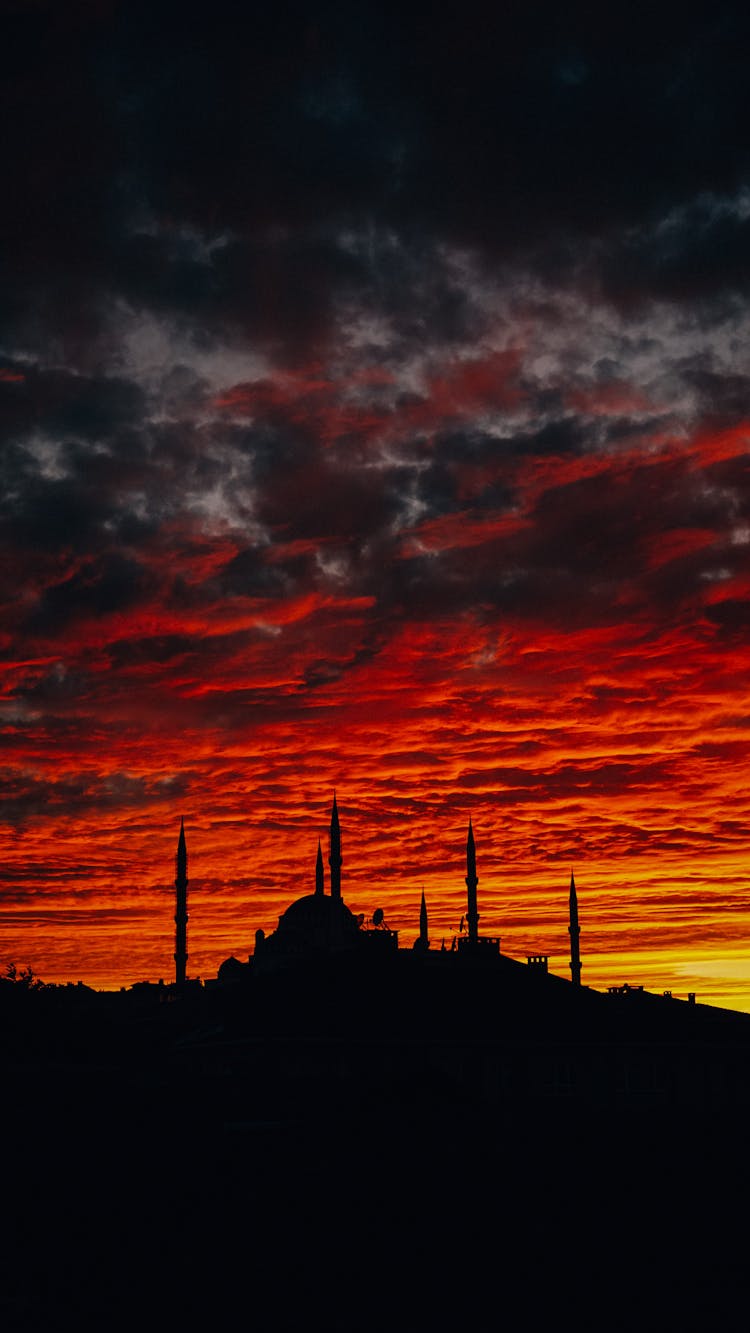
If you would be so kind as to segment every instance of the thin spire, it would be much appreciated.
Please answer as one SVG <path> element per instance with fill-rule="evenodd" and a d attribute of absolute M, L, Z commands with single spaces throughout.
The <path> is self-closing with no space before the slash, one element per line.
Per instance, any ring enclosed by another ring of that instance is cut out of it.
<path fill-rule="evenodd" d="M 419 941 L 422 948 L 429 948 L 428 927 L 428 917 L 424 889 L 422 889 L 419 919 Z"/>
<path fill-rule="evenodd" d="M 468 940 L 471 945 L 476 945 L 478 941 L 478 924 L 479 916 L 477 908 L 477 891 L 478 880 L 476 869 L 476 853 L 472 822 L 470 816 L 467 840 L 466 858 L 467 864 L 466 884 L 467 890 L 467 906 Z"/>
<path fill-rule="evenodd" d="M 329 841 L 329 862 L 331 898 L 341 900 L 341 868 L 342 864 L 340 824 L 335 789 L 331 815 Z"/>
<path fill-rule="evenodd" d="M 187 874 L 188 862 L 183 816 L 181 822 L 176 855 L 175 896 L 175 951 L 174 955 L 175 967 L 175 981 L 178 989 L 185 985 L 188 955 L 187 950 L 187 924 L 188 920 L 187 903 L 188 878 Z"/>
<path fill-rule="evenodd" d="M 568 931 L 570 939 L 570 966 L 572 983 L 576 986 L 581 986 L 580 931 L 578 912 L 577 895 L 573 870 L 571 869 L 569 896 L 569 924 Z"/>
<path fill-rule="evenodd" d="M 316 882 L 315 895 L 321 897 L 324 893 L 324 869 L 322 852 L 320 839 L 319 837 L 318 844 L 315 876 Z"/>

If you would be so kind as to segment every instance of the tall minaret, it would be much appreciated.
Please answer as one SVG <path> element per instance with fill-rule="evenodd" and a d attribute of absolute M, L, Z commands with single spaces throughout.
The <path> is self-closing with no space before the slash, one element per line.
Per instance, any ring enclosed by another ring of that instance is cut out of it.
<path fill-rule="evenodd" d="M 580 936 L 577 897 L 573 871 L 571 871 L 569 902 L 569 926 L 568 931 L 570 938 L 570 947 L 571 955 L 570 959 L 571 981 L 576 986 L 581 986 Z"/>
<path fill-rule="evenodd" d="M 330 849 L 329 858 L 331 899 L 341 900 L 341 868 L 342 864 L 341 847 L 341 838 L 336 796 L 334 792 L 334 795 L 330 825 Z"/>
<path fill-rule="evenodd" d="M 466 877 L 467 895 L 468 942 L 474 946 L 478 941 L 478 930 L 477 891 L 478 878 L 476 872 L 476 854 L 472 823 L 470 817 L 467 842 L 467 873 Z"/>
<path fill-rule="evenodd" d="M 316 862 L 315 879 L 316 884 L 315 891 L 316 896 L 323 896 L 324 892 L 324 867 L 320 840 L 319 838 Z"/>
<path fill-rule="evenodd" d="M 424 890 L 423 888 L 422 892 L 419 919 L 419 938 L 418 936 L 419 947 L 425 950 L 429 949 L 428 926 L 428 918 Z"/>
<path fill-rule="evenodd" d="M 188 919 L 187 902 L 188 879 L 187 874 L 187 855 L 183 817 L 181 825 L 176 856 L 176 871 L 175 886 L 176 892 L 175 919 L 175 981 L 178 988 L 183 988 L 186 980 L 187 952 L 187 923 Z"/>

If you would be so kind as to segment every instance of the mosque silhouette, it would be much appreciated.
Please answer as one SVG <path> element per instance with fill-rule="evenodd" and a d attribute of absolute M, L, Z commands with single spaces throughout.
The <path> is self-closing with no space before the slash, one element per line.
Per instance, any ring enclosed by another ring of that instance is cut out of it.
<path fill-rule="evenodd" d="M 342 897 L 341 873 L 343 864 L 341 830 L 337 800 L 334 794 L 330 820 L 328 861 L 331 892 L 326 894 L 323 855 L 319 839 L 316 859 L 314 892 L 296 899 L 280 916 L 276 930 L 267 936 L 261 928 L 256 931 L 254 953 L 245 965 L 232 955 L 219 968 L 218 981 L 239 981 L 249 967 L 264 972 L 307 960 L 323 961 L 350 952 L 382 957 L 399 949 L 398 932 L 387 927 L 382 908 L 375 909 L 368 926 L 364 914 L 354 915 Z M 459 953 L 465 958 L 488 960 L 491 955 L 500 956 L 500 937 L 480 935 L 477 893 L 478 881 L 474 833 L 470 818 L 466 846 L 466 912 L 448 951 L 443 938 L 439 952 Z M 187 984 L 187 921 L 188 861 L 184 823 L 182 819 L 178 841 L 175 883 L 175 985 L 179 990 Z M 569 898 L 570 973 L 574 986 L 581 986 L 580 930 L 575 879 L 571 871 Z M 426 900 L 423 889 L 419 911 L 419 932 L 412 947 L 415 953 L 426 954 L 431 948 Z M 547 972 L 548 955 L 536 954 L 527 958 L 527 965 Z"/>

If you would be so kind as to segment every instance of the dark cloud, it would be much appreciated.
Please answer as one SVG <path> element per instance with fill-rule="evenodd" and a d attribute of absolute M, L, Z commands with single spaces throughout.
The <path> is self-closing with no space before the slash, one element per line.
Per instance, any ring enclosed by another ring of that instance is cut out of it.
<path fill-rule="evenodd" d="M 33 367 L 23 369 L 23 382 L 0 385 L 8 410 L 3 416 L 3 425 L 6 436 L 15 434 L 21 424 L 31 425 L 38 434 L 56 439 L 94 441 L 108 438 L 124 426 L 140 420 L 145 408 L 144 395 L 134 383 L 116 377 L 96 378 L 54 369 L 43 371 Z"/>
<path fill-rule="evenodd" d="M 708 356 L 701 361 L 696 358 L 696 364 L 682 367 L 682 376 L 685 382 L 697 395 L 700 414 L 708 424 L 719 429 L 729 426 L 745 417 L 750 399 L 750 376 L 737 373 L 722 373 L 713 369 Z"/>
<path fill-rule="evenodd" d="M 67 667 L 62 661 L 57 661 L 50 667 L 46 666 L 39 670 L 26 673 L 22 681 L 17 682 L 16 695 L 33 708 L 44 710 L 44 725 L 47 730 L 59 732 L 65 724 L 63 718 L 55 717 L 51 710 L 68 705 L 72 702 L 80 704 L 92 690 L 93 684 L 90 674 L 79 667 Z"/>
<path fill-rule="evenodd" d="M 262 548 L 255 546 L 243 549 L 230 559 L 212 582 L 217 594 L 223 596 L 237 596 L 282 595 L 292 587 L 304 582 L 308 572 L 309 556 L 288 557 L 282 562 L 269 565 Z"/>
<path fill-rule="evenodd" d="M 110 809 L 134 809 L 164 802 L 166 796 L 179 796 L 185 793 L 188 783 L 184 774 L 151 780 L 121 772 L 46 779 L 6 770 L 0 772 L 1 818 L 4 823 L 17 824 L 44 814 L 53 814 L 57 818 Z"/>
<path fill-rule="evenodd" d="M 125 610 L 142 598 L 148 580 L 143 565 L 112 552 L 100 560 L 87 562 L 63 580 L 46 588 L 21 628 L 30 635 L 44 633 L 53 637 L 75 620 L 109 615 Z"/>
<path fill-rule="evenodd" d="M 638 231 L 698 196 L 734 194 L 746 179 L 748 160 L 742 129 L 748 109 L 744 59 L 750 21 L 739 5 L 718 6 L 709 12 L 668 4 L 649 12 L 647 27 L 611 11 L 592 22 L 589 7 L 532 5 L 443 7 L 364 5 L 354 14 L 337 4 L 242 10 L 221 0 L 207 21 L 203 7 L 173 4 L 103 7 L 64 15 L 52 4 L 16 8 L 4 21 L 6 121 L 13 125 L 5 160 L 10 292 L 18 314 L 29 282 L 45 299 L 25 328 L 48 324 L 71 339 L 90 340 L 114 291 L 139 304 L 198 312 L 206 320 L 230 313 L 256 334 L 311 335 L 326 321 L 332 293 L 361 283 L 363 258 L 331 246 L 331 228 L 374 223 L 401 236 L 405 254 L 415 255 L 436 236 L 505 256 L 624 228 L 637 228 L 634 239 L 622 244 L 609 271 L 627 284 L 676 293 L 744 276 L 744 220 L 727 217 L 707 221 L 696 204 L 669 233 L 641 242 Z M 398 259 L 369 259 L 396 300 Z M 462 320 L 460 291 L 440 296 L 445 327 Z M 227 244 L 210 255 L 195 247 L 195 237 L 226 234 Z"/>
<path fill-rule="evenodd" d="M 746 598 L 741 599 L 729 597 L 712 604 L 707 607 L 705 612 L 707 619 L 724 631 L 731 637 L 747 641 L 750 630 L 750 604 Z"/>
<path fill-rule="evenodd" d="M 90 550 L 99 543 L 104 525 L 117 517 L 113 500 L 94 491 L 86 484 L 81 484 L 74 478 L 35 475 L 28 478 L 19 495 L 16 484 L 8 487 L 3 526 L 8 538 L 20 548 L 59 550 L 76 549 Z M 11 467 L 18 454 L 15 450 L 11 457 Z M 22 463 L 19 470 L 21 477 L 26 466 Z"/>
<path fill-rule="evenodd" d="M 519 792 L 523 798 L 530 787 L 543 800 L 549 792 L 574 795 L 594 785 L 600 792 L 611 787 L 619 791 L 628 788 L 642 788 L 668 781 L 672 775 L 671 767 L 667 762 L 640 763 L 613 762 L 592 764 L 588 766 L 567 764 L 553 770 L 533 770 L 517 768 L 496 768 L 463 773 L 458 780 L 461 787 L 486 787 L 513 793 Z"/>

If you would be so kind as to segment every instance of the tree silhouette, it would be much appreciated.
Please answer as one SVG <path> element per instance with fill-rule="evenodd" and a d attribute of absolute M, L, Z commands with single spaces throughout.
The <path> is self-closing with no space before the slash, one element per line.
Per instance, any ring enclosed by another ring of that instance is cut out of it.
<path fill-rule="evenodd" d="M 0 979 L 7 984 L 17 985 L 27 990 L 36 990 L 41 989 L 46 985 L 34 972 L 30 964 L 24 968 L 18 969 L 15 963 L 9 963 L 6 967 L 5 975 Z"/>

